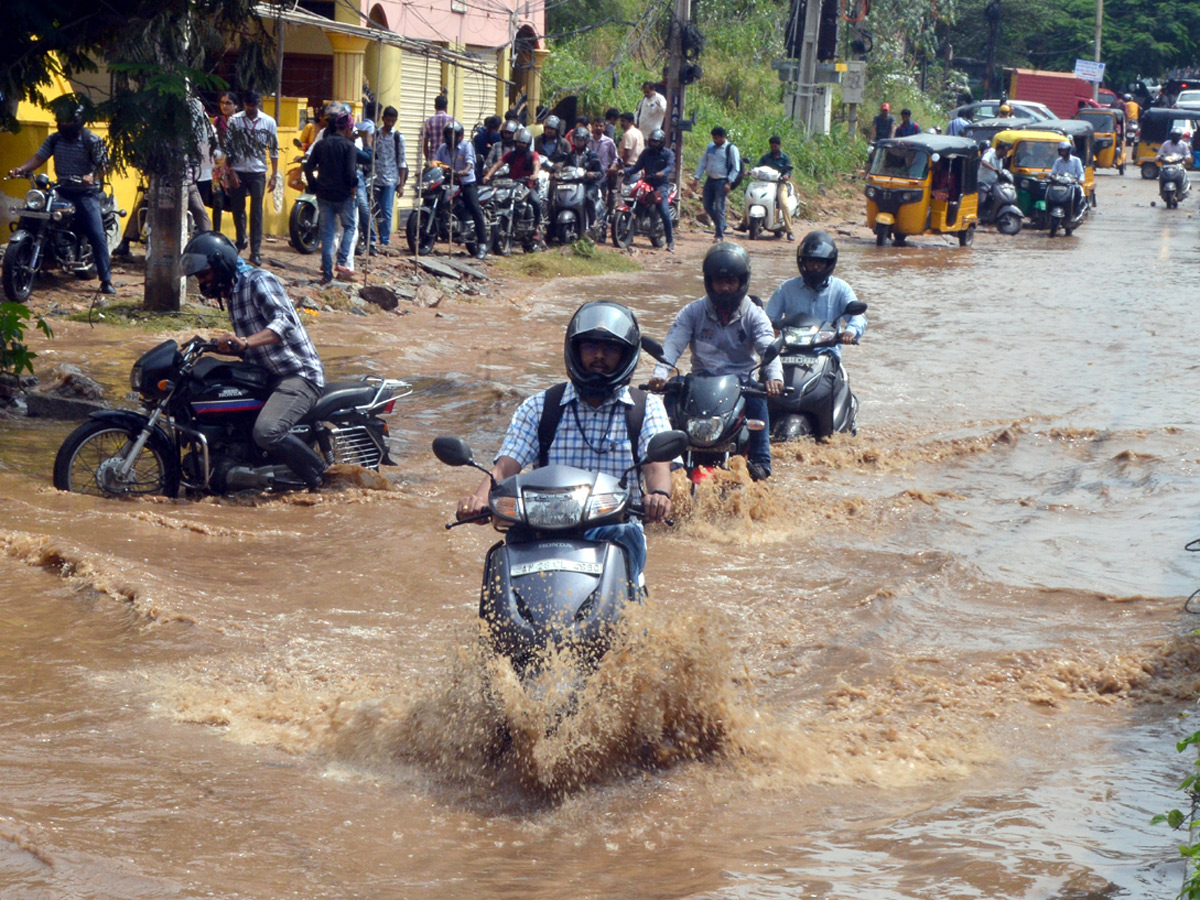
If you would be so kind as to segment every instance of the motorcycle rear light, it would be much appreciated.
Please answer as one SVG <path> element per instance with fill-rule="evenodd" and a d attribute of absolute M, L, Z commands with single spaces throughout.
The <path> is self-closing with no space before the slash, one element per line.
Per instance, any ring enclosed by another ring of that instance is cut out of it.
<path fill-rule="evenodd" d="M 749 431 L 760 431 L 766 428 L 766 424 L 763 420 L 755 419 L 746 419 L 746 425 Z"/>
<path fill-rule="evenodd" d="M 388 401 L 386 405 L 376 414 L 380 415 L 388 415 L 394 412 L 395 400 L 394 398 Z"/>

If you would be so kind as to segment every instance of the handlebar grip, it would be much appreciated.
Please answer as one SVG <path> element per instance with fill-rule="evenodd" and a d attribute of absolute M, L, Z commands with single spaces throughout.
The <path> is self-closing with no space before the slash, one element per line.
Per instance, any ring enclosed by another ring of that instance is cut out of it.
<path fill-rule="evenodd" d="M 491 511 L 480 513 L 474 516 L 444 524 L 445 529 L 448 530 L 461 525 L 475 523 L 490 520 L 491 516 Z"/>

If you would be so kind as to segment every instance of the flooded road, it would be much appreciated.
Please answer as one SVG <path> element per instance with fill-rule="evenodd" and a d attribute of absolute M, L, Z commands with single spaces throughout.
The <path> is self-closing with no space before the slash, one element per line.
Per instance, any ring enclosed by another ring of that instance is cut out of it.
<path fill-rule="evenodd" d="M 389 491 L 352 487 L 311 497 L 113 503 L 52 490 L 52 456 L 70 424 L 4 423 L 0 437 L 0 898 L 61 898 L 743 898 L 1134 898 L 1174 896 L 1183 875 L 1174 835 L 1149 817 L 1183 802 L 1174 792 L 1190 761 L 1174 751 L 1200 688 L 1200 650 L 1182 601 L 1200 582 L 1200 559 L 1183 551 L 1200 523 L 1200 444 L 1189 274 L 1200 260 L 1192 214 L 1149 207 L 1157 187 L 1131 176 L 1098 176 L 1099 209 L 1073 238 L 981 235 L 969 252 L 931 238 L 899 250 L 841 235 L 839 272 L 870 305 L 868 335 L 844 354 L 862 408 L 857 438 L 778 447 L 771 485 L 697 496 L 673 527 L 650 530 L 650 603 L 636 614 L 636 640 L 606 660 L 569 728 L 499 751 L 498 717 L 536 723 L 538 711 L 500 685 L 476 647 L 480 566 L 493 530 L 441 527 L 477 477 L 439 466 L 427 450 L 434 435 L 461 434 L 489 459 L 521 397 L 562 378 L 562 327 L 582 298 L 616 296 L 637 309 L 644 333 L 661 339 L 681 304 L 702 294 L 698 260 L 653 259 L 645 276 L 536 286 L 518 300 L 452 304 L 442 314 L 318 320 L 311 331 L 334 377 L 370 370 L 411 378 L 418 389 L 391 423 L 400 460 Z M 122 396 L 130 362 L 156 338 L 63 322 L 61 344 L 37 344 L 43 362 L 75 361 Z M 792 244 L 755 242 L 752 290 L 765 296 L 795 270 Z"/>

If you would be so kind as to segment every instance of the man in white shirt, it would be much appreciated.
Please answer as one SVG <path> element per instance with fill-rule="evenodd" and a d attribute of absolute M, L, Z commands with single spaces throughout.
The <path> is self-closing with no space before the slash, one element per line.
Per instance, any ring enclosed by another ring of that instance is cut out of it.
<path fill-rule="evenodd" d="M 263 223 L 263 201 L 266 190 L 274 191 L 278 175 L 278 148 L 277 125 L 273 118 L 260 110 L 261 94 L 250 89 L 243 94 L 243 110 L 230 117 L 227 127 L 226 145 L 238 183 L 229 195 L 237 235 L 236 246 L 239 251 L 247 248 L 245 199 L 249 195 L 251 202 L 249 246 L 251 264 L 260 266 Z M 268 182 L 266 177 L 266 157 L 270 159 L 271 174 Z"/>
<path fill-rule="evenodd" d="M 647 81 L 642 84 L 643 98 L 639 101 L 636 111 L 635 123 L 643 135 L 648 134 L 657 129 L 665 129 L 665 124 L 667 105 L 665 97 L 657 91 L 654 82 Z"/>

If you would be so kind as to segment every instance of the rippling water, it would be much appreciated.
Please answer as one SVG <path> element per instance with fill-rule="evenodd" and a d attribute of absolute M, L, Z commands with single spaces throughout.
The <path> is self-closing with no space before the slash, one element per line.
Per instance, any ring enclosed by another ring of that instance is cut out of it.
<path fill-rule="evenodd" d="M 703 291 L 695 264 L 662 257 L 644 277 L 534 286 L 517 301 L 452 304 L 448 315 L 316 322 L 312 332 L 334 376 L 369 370 L 411 377 L 417 389 L 392 427 L 403 462 L 381 485 L 346 475 L 339 490 L 313 497 L 119 503 L 57 493 L 48 485 L 52 456 L 69 425 L 5 422 L 0 437 L 0 897 L 443 898 L 449 897 L 830 898 L 1099 898 L 1173 896 L 1183 876 L 1173 834 L 1148 819 L 1173 805 L 1188 760 L 1173 751 L 1200 685 L 1200 651 L 1181 602 L 1200 581 L 1200 564 L 1182 550 L 1200 522 L 1200 459 L 1188 280 L 1198 256 L 1190 213 L 1150 207 L 1154 183 L 1100 176 L 1100 210 L 1072 239 L 981 237 L 969 252 L 931 238 L 900 251 L 842 235 L 839 271 L 871 305 L 869 333 L 844 355 L 862 405 L 859 437 L 779 447 L 769 488 L 736 474 L 679 502 L 679 525 L 650 530 L 650 600 L 584 691 L 575 714 L 546 737 L 555 697 L 534 702 L 480 646 L 474 608 L 490 529 L 441 528 L 476 476 L 438 466 L 426 449 L 435 434 L 460 433 L 488 458 L 521 397 L 561 377 L 561 328 L 581 297 L 616 296 L 636 306 L 645 332 L 661 339 L 680 305 Z M 75 361 L 119 394 L 137 347 L 127 334 L 67 324 L 43 361 Z M 752 244 L 758 294 L 794 273 L 793 244 Z"/>

